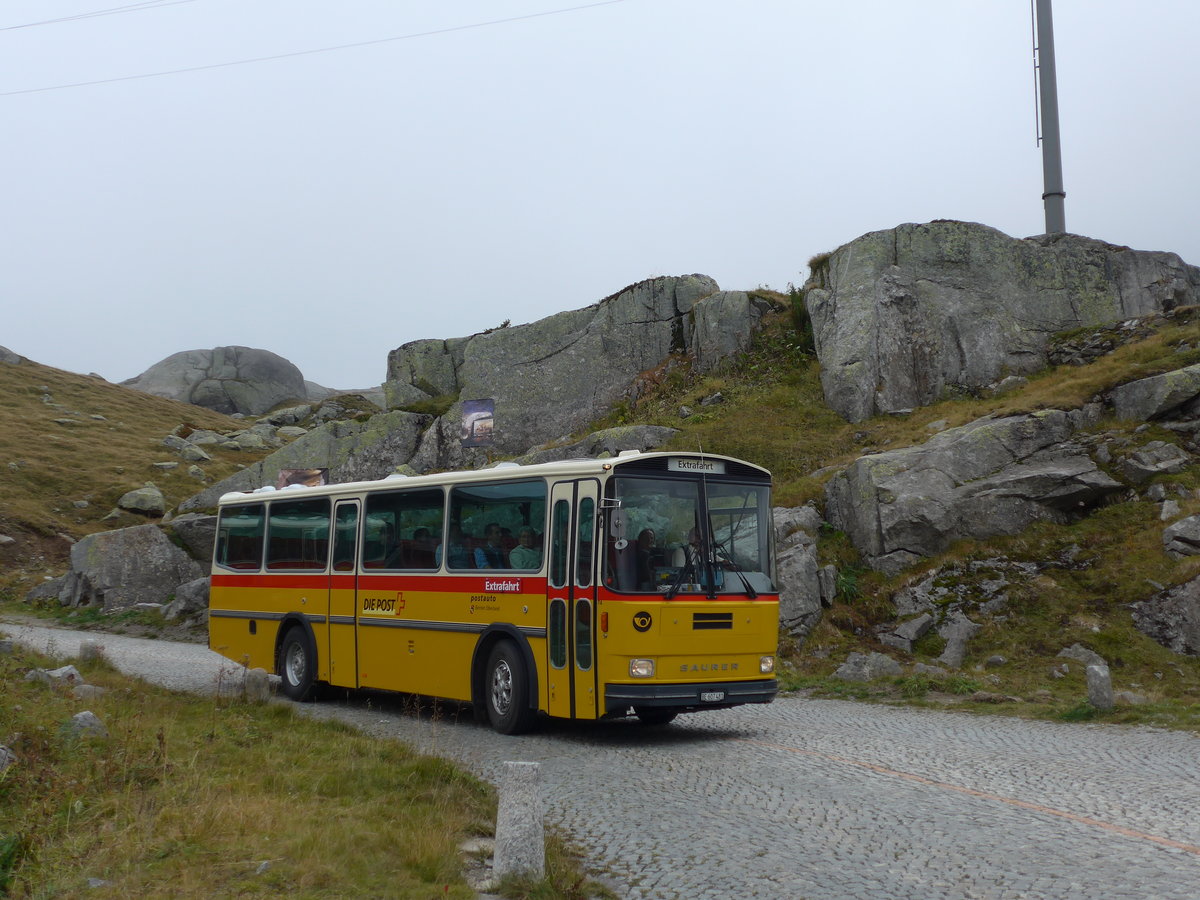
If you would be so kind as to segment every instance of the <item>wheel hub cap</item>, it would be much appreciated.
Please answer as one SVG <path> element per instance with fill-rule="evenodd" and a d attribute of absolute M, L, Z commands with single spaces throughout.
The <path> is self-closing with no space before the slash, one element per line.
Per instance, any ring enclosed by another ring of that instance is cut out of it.
<path fill-rule="evenodd" d="M 494 709 L 501 715 L 506 715 L 512 702 L 513 682 L 512 671 L 507 662 L 502 660 L 497 665 L 492 675 L 491 696 Z"/>

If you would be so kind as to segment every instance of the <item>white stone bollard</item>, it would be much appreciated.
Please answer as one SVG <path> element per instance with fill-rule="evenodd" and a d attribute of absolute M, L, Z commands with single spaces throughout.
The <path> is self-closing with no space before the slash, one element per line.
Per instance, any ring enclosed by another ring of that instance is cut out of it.
<path fill-rule="evenodd" d="M 252 703 L 265 703 L 271 699 L 271 687 L 268 674 L 263 668 L 254 668 L 246 671 L 244 675 L 244 683 L 245 699 Z"/>
<path fill-rule="evenodd" d="M 505 762 L 500 784 L 494 859 L 494 874 L 498 879 L 511 874 L 541 879 L 545 872 L 545 842 L 542 800 L 540 790 L 540 764 L 533 762 Z"/>
<path fill-rule="evenodd" d="M 1089 703 L 1097 709 L 1103 711 L 1110 711 L 1114 705 L 1114 698 L 1109 668 L 1105 665 L 1088 665 L 1086 671 L 1086 675 L 1088 698 Z"/>

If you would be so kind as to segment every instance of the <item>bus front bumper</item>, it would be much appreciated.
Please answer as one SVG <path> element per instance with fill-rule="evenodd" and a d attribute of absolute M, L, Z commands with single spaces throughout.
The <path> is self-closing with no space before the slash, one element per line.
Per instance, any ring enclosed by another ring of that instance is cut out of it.
<path fill-rule="evenodd" d="M 605 684 L 605 711 L 607 715 L 623 715 L 631 708 L 666 708 L 684 711 L 725 708 L 750 703 L 769 703 L 778 693 L 778 682 L 774 679 L 751 681 L 689 683 L 679 684 Z"/>

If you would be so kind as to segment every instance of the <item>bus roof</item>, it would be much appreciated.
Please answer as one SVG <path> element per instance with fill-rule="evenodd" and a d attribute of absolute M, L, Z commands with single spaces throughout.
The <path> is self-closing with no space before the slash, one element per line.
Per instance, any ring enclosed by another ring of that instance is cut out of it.
<path fill-rule="evenodd" d="M 509 462 L 501 462 L 484 469 L 455 471 L 412 476 L 393 474 L 377 480 L 335 483 L 311 487 L 294 485 L 279 489 L 267 485 L 251 491 L 233 491 L 219 497 L 218 505 L 283 495 L 289 497 L 314 497 L 379 490 L 391 487 L 415 488 L 509 480 L 515 477 L 524 478 L 601 475 L 629 465 L 643 470 L 656 461 L 662 461 L 662 471 L 666 470 L 666 460 L 673 458 L 692 461 L 712 461 L 735 465 L 743 476 L 760 476 L 770 479 L 770 472 L 764 468 L 733 457 L 696 452 L 644 452 L 626 450 L 613 457 L 597 458 L 578 458 L 526 465 Z"/>

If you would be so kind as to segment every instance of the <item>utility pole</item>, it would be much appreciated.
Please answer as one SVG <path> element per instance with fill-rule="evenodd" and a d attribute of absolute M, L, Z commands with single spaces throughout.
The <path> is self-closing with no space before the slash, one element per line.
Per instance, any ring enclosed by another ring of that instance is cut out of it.
<path fill-rule="evenodd" d="M 1065 233 L 1066 229 L 1064 204 L 1065 194 L 1063 184 L 1052 17 L 1051 0 L 1036 0 L 1037 63 L 1036 67 L 1040 92 L 1041 118 L 1041 138 L 1043 159 L 1044 187 L 1043 196 L 1047 234 Z"/>

